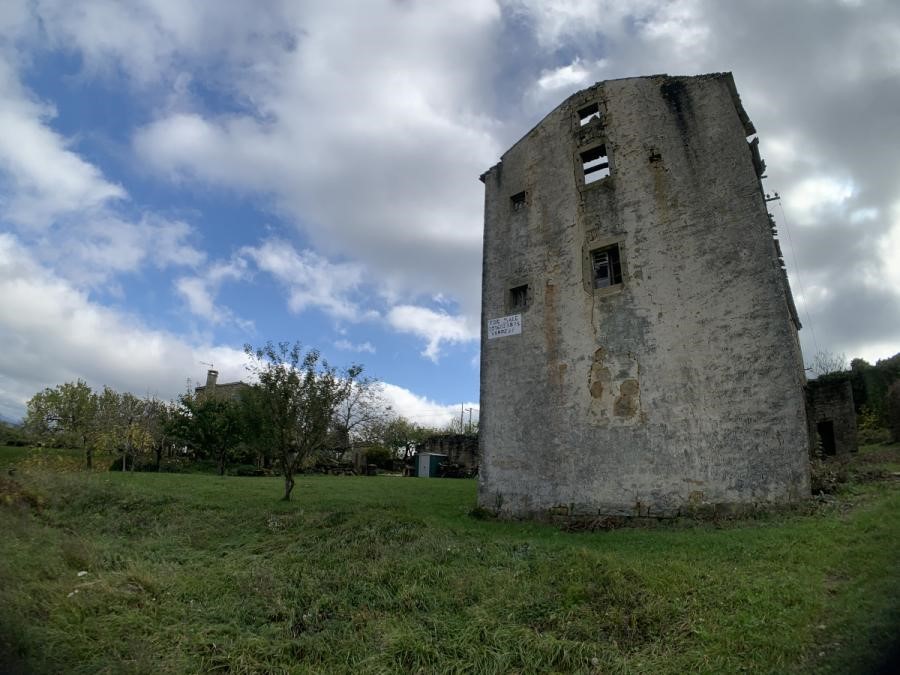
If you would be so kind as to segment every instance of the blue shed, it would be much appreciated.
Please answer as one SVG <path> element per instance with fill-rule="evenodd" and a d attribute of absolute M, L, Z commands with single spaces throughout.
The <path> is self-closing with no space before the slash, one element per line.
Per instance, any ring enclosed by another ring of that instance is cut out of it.
<path fill-rule="evenodd" d="M 415 471 L 414 475 L 417 477 L 437 477 L 439 465 L 449 457 L 445 454 L 429 453 L 423 453 L 419 452 L 416 456 L 414 464 Z"/>

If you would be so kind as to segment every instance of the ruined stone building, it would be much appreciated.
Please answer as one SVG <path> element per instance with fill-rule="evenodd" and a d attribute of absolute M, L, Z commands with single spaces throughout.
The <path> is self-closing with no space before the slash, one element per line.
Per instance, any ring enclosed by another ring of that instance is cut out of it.
<path fill-rule="evenodd" d="M 421 452 L 445 455 L 448 462 L 469 471 L 475 472 L 478 467 L 478 444 L 477 435 L 471 434 L 447 433 L 441 433 L 432 435 L 425 439 L 418 449 Z"/>
<path fill-rule="evenodd" d="M 743 108 L 730 73 L 690 77 L 650 76 L 601 82 L 568 98 L 503 155 L 501 161 L 481 176 L 486 188 L 483 272 L 479 504 L 512 516 L 536 516 L 562 512 L 573 514 L 673 515 L 694 504 L 752 504 L 793 500 L 809 494 L 807 419 L 804 410 L 804 374 L 798 338 L 799 325 L 761 185 L 764 165 L 758 154 L 754 128 Z"/>
<path fill-rule="evenodd" d="M 806 390 L 807 400 L 807 413 L 811 446 L 811 451 L 826 456 L 847 455 L 858 450 L 856 416 L 851 382 L 849 377 L 824 376 L 808 382 Z"/>

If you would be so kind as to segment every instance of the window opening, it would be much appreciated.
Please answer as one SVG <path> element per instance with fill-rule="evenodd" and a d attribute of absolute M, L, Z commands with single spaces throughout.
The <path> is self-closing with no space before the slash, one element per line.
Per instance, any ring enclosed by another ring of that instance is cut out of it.
<path fill-rule="evenodd" d="M 526 204 L 526 193 L 527 192 L 523 191 L 514 195 L 510 198 L 511 202 L 511 207 L 513 211 L 518 211 L 525 208 Z"/>
<path fill-rule="evenodd" d="M 528 284 L 515 287 L 510 290 L 510 309 L 514 311 L 527 309 L 528 303 Z"/>
<path fill-rule="evenodd" d="M 592 284 L 595 289 L 603 288 L 622 283 L 622 274 L 619 248 L 617 244 L 611 246 L 591 251 L 592 280 Z"/>
<path fill-rule="evenodd" d="M 599 103 L 594 103 L 583 108 L 578 111 L 580 126 L 584 126 L 594 119 L 600 119 Z"/>
<path fill-rule="evenodd" d="M 585 184 L 589 184 L 597 181 L 610 175 L 609 163 L 606 151 L 605 145 L 601 145 L 583 152 L 581 154 Z"/>

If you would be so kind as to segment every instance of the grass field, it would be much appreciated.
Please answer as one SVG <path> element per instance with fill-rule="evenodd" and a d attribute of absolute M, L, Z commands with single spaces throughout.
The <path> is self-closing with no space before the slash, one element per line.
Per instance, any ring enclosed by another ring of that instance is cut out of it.
<path fill-rule="evenodd" d="M 292 503 L 279 502 L 281 479 L 71 471 L 77 461 L 59 451 L 0 450 L 0 672 L 95 673 L 390 673 L 394 672 L 501 673 L 591 672 L 604 673 L 859 673 L 882 669 L 900 624 L 900 484 L 889 473 L 898 470 L 900 446 L 865 448 L 856 459 L 855 478 L 837 497 L 792 513 L 731 522 L 679 523 L 595 533 L 567 533 L 551 526 L 473 519 L 476 482 L 388 477 L 299 477 Z"/>

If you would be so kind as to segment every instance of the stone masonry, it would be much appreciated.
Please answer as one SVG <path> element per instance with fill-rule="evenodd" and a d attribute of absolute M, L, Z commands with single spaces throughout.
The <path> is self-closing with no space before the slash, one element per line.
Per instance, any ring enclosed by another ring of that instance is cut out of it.
<path fill-rule="evenodd" d="M 824 376 L 808 382 L 806 391 L 807 399 L 807 413 L 812 453 L 820 451 L 824 456 L 845 455 L 858 450 L 856 416 L 851 383 L 849 377 Z"/>
<path fill-rule="evenodd" d="M 741 104 L 729 72 L 693 77 L 650 76 L 601 82 L 566 99 L 481 177 L 486 189 L 483 274 L 479 504 L 511 517 L 543 517 L 551 514 L 669 516 L 701 504 L 742 506 L 795 500 L 809 495 L 808 440 L 804 401 L 804 374 L 797 332 L 799 326 L 761 186 L 764 164 L 758 155 L 754 129 Z"/>

